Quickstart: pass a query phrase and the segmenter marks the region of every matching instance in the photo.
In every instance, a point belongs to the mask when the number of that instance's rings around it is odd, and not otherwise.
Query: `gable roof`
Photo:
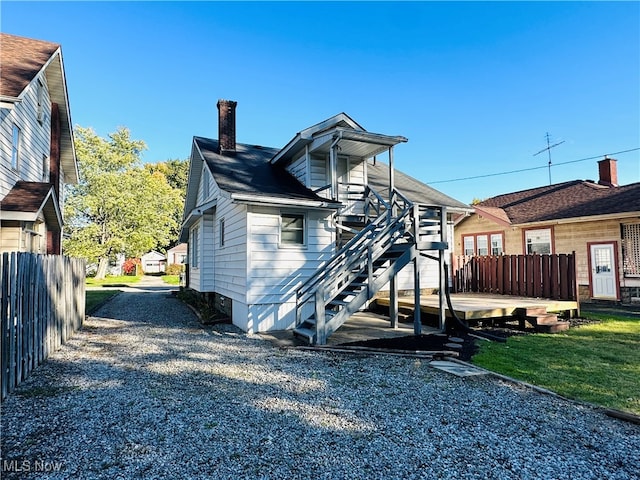
[[[20,101],[28,85],[44,70],[50,95],[51,101],[59,106],[61,129],[60,151],[61,163],[66,183],[75,183],[78,179],[78,173],[66,82],[60,44],[27,38],[0,32],[0,101],[5,105],[11,105]]]
[[[43,212],[49,229],[58,230],[62,227],[62,216],[56,199],[54,187],[50,183],[18,181],[4,198],[0,202],[0,217],[4,220],[36,221],[40,212]]]
[[[477,213],[485,213],[489,216],[497,217],[512,224],[519,224],[616,214],[631,214],[640,212],[640,183],[616,187],[600,185],[590,181],[575,180],[558,184],[505,194],[487,199],[475,205]]]
[[[270,159],[272,164],[284,164],[293,159],[294,155],[299,154],[302,148],[308,145],[317,152],[328,153],[331,145],[336,141],[340,141],[340,154],[369,158],[385,151],[390,147],[402,142],[406,142],[407,138],[400,136],[392,136],[368,132],[350,117],[343,112],[301,131]]]
[[[468,212],[472,210],[469,206],[448,196],[443,193],[400,171],[395,169],[395,187],[412,202],[425,205],[431,205],[444,206],[455,212]],[[389,166],[382,162],[379,161],[367,163],[367,168],[368,184],[385,198],[388,197],[389,181]]]

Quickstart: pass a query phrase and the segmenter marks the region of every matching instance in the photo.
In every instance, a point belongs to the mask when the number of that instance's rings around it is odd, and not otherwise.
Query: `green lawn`
[[[172,285],[179,285],[180,283],[180,279],[179,275],[164,275],[160,278],[166,283]]]
[[[640,414],[640,319],[587,314],[589,318],[600,319],[601,323],[572,327],[568,332],[557,334],[539,334],[510,337],[506,343],[480,342],[480,353],[473,357],[473,363],[489,370],[548,389],[566,397],[596,404],[609,408]]]
[[[104,286],[108,287],[119,286],[124,286],[135,283],[139,282],[142,276],[107,276],[105,279],[99,280],[90,277],[86,278],[86,286]]]
[[[99,305],[106,300],[111,297],[119,293],[119,290],[86,290],[86,302],[85,311],[89,314]]]

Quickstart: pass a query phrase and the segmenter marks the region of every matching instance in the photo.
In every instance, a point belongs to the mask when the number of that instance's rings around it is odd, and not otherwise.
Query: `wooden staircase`
[[[559,321],[557,314],[552,313],[548,313],[545,307],[529,307],[521,309],[517,312],[520,319],[520,326],[524,329],[526,321],[527,322],[532,325],[536,332],[543,333],[556,333],[568,330],[570,325],[568,321]]]
[[[320,269],[298,289],[297,294],[295,335],[310,344],[324,345],[328,337],[334,332],[352,315],[364,306],[407,265],[416,259],[420,249],[443,250],[447,248],[446,242],[433,241],[433,236],[440,233],[440,228],[446,228],[446,215],[444,207],[415,206],[398,192],[394,192],[389,203],[375,192],[367,188],[364,202],[365,216],[369,222],[356,234]]]

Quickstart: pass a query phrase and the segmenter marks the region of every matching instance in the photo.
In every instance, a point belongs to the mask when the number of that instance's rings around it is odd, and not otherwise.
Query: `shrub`
[[[184,266],[180,264],[171,264],[166,267],[164,273],[167,275],[180,275],[184,270]]]
[[[125,275],[136,275],[139,267],[141,269],[141,260],[137,258],[128,258],[123,264],[122,268]]]

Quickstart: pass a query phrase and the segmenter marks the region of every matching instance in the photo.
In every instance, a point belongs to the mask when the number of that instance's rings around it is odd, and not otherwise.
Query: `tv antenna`
[[[552,184],[551,179],[551,163],[552,165],[551,156],[551,149],[565,142],[564,140],[556,143],[552,145],[550,143],[550,137],[548,132],[547,131],[546,136],[547,147],[534,154],[533,156],[537,156],[539,154],[545,152],[543,151],[547,151],[548,155],[548,165],[549,185],[551,185]]]

